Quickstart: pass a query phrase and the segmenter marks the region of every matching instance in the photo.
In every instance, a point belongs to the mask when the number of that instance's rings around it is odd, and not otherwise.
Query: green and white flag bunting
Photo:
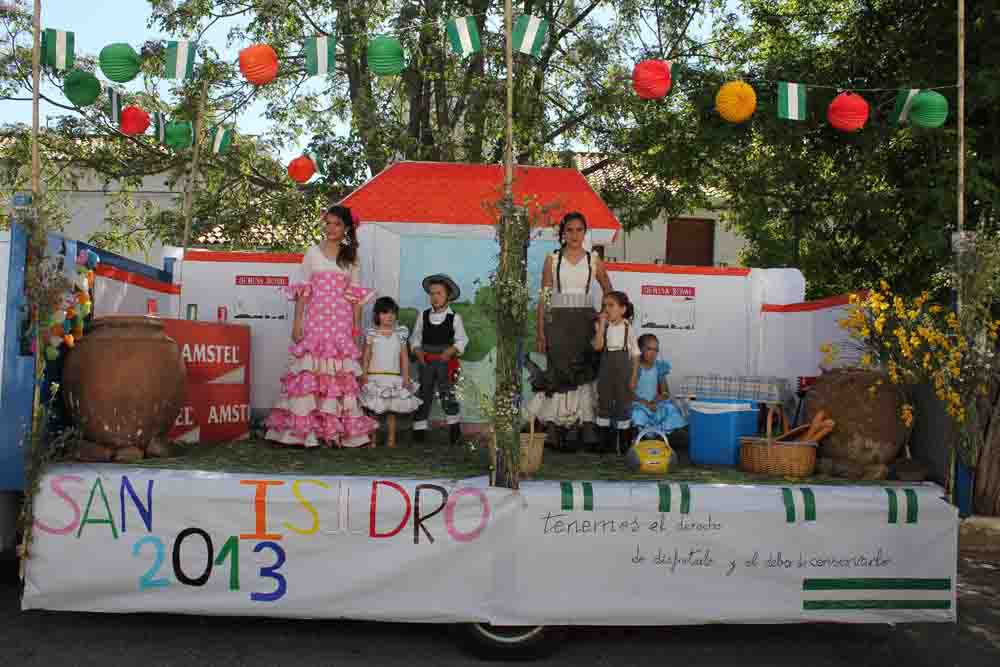
[[[229,150],[232,140],[232,130],[219,127],[212,130],[210,134],[211,150],[213,154],[224,154]]]
[[[689,514],[691,505],[691,494],[689,484],[683,483],[661,483],[658,484],[659,496],[658,511],[662,513],[667,513],[676,512],[680,514]]]
[[[110,116],[116,125],[120,125],[121,121],[122,106],[123,102],[121,98],[121,94],[113,87],[108,87],[108,93],[110,105]]]
[[[187,79],[194,76],[194,63],[197,50],[197,43],[183,41],[168,41],[166,53],[166,77],[173,79]]]
[[[594,500],[593,487],[590,482],[561,482],[561,509],[564,511],[593,511],[594,507]]]
[[[531,15],[520,15],[516,21],[513,33],[513,47],[514,51],[537,57],[540,53],[545,40],[545,35],[548,25],[548,21]]]
[[[59,70],[66,70],[73,66],[75,59],[75,36],[73,32],[51,29],[45,29],[42,34],[42,63]]]
[[[914,524],[918,523],[919,513],[919,506],[917,494],[914,490],[908,488],[899,490],[892,488],[885,488],[888,498],[888,524]]]
[[[952,604],[952,580],[948,578],[808,578],[803,580],[803,611],[835,611],[950,609]]]
[[[321,174],[326,174],[326,166],[318,154],[313,152],[307,151],[303,154],[307,157],[312,161],[316,171]]]
[[[807,487],[786,488],[781,489],[786,519],[787,523],[811,522],[816,521],[816,505],[814,491]]]
[[[446,29],[448,39],[454,52],[462,58],[481,51],[481,42],[476,22],[474,16],[466,16],[448,21]]]
[[[914,99],[920,91],[920,89],[900,89],[897,95],[895,107],[892,116],[892,122],[900,125],[905,124],[908,120],[909,113]]]
[[[336,40],[330,36],[314,36],[306,39],[305,44],[306,68],[309,75],[326,75],[335,62],[336,50]]]
[[[154,130],[156,139],[160,144],[165,143],[166,133],[166,127],[168,120],[166,114],[158,112],[153,114],[154,118]]]
[[[804,84],[789,82],[778,82],[778,117],[783,119],[792,120],[806,120],[806,87]]]

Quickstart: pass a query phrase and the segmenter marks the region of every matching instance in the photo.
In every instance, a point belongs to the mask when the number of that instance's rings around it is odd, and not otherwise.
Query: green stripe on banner
[[[951,579],[945,578],[936,579],[932,578],[811,578],[803,580],[803,590],[810,591],[837,590],[951,590]]]
[[[787,523],[795,523],[795,513],[794,502],[791,489],[787,488],[782,488],[782,495],[784,503]]]
[[[568,482],[560,482],[561,490],[561,509],[564,511],[573,511],[573,493],[572,484]]]
[[[593,490],[591,482],[583,482],[582,484],[584,496],[584,505],[583,509],[586,511],[593,511]]]
[[[816,512],[815,497],[811,488],[802,488],[800,490],[802,494],[804,502],[804,507],[805,521],[816,521]]]
[[[898,501],[896,495],[895,490],[891,489],[885,489],[888,496],[888,523],[891,524],[897,523],[898,515]]]
[[[946,610],[951,608],[951,600],[805,600],[802,608],[807,611],[826,610]]]
[[[907,514],[906,523],[917,523],[918,519],[918,501],[916,493],[911,489],[905,489],[904,493],[907,499]]]
[[[658,483],[659,497],[659,512],[668,513],[671,511],[671,492],[669,484],[661,482]]]
[[[680,484],[681,492],[681,497],[680,514],[688,514],[690,511],[691,498],[690,497],[690,488],[688,484]]]

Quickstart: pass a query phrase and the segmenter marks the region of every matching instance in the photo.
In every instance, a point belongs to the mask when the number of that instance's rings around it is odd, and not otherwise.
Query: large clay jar
[[[875,372],[858,369],[844,369],[825,372],[809,391],[806,400],[806,416],[810,419],[821,409],[827,412],[836,423],[835,430],[821,442],[819,457],[842,461],[864,466],[889,464],[896,460],[909,432],[899,419],[902,397],[899,389],[891,384],[885,376]]]
[[[151,317],[111,316],[94,319],[91,328],[67,356],[62,382],[65,400],[71,415],[92,449],[109,452],[111,460],[129,460],[142,457],[150,446],[161,447],[183,404],[186,392],[186,371],[178,344],[165,333],[162,321]]]

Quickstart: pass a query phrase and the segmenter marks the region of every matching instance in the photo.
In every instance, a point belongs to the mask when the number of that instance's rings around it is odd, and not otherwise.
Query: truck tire
[[[455,626],[463,647],[466,651],[479,658],[497,660],[529,660],[545,657],[555,652],[563,636],[563,631],[559,628],[541,625],[537,626],[494,626],[487,623],[469,623]]]

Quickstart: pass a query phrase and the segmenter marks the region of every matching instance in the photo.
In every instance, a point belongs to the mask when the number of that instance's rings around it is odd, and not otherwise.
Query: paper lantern
[[[167,146],[176,150],[181,150],[189,148],[193,143],[193,127],[191,122],[187,121],[172,121],[167,124],[164,131],[165,135],[164,140]]]
[[[742,81],[731,81],[722,86],[716,96],[716,110],[724,119],[732,123],[741,123],[749,119],[756,109],[756,94],[750,85]]]
[[[378,36],[368,44],[367,60],[370,71],[378,75],[392,75],[399,74],[405,66],[403,45],[397,39],[387,36]]]
[[[92,311],[92,302],[88,302],[88,303],[81,305],[81,313],[83,317],[89,316]]]
[[[69,348],[74,347],[75,343],[75,339],[72,334],[68,334],[63,337],[64,344]]]
[[[946,97],[937,91],[925,90],[917,94],[912,100],[909,115],[911,122],[917,126],[931,129],[941,127],[946,121],[948,117],[948,102]]]
[[[45,347],[45,356],[48,361],[54,361],[58,358],[59,354],[59,349],[50,345]]]
[[[116,43],[104,47],[99,55],[99,65],[105,76],[112,81],[120,83],[131,81],[139,74],[141,67],[141,60],[139,55],[130,45],[123,43]]]
[[[62,336],[66,334],[62,323],[58,323],[49,328],[49,333],[51,337],[57,337],[61,340]]]
[[[58,336],[50,336],[48,343],[50,346],[58,348],[63,344],[62,335]]]
[[[240,69],[247,81],[258,86],[265,85],[271,82],[276,78],[279,68],[278,56],[271,46],[264,44],[257,44],[242,50],[239,55]]]
[[[88,106],[97,101],[101,92],[101,85],[96,76],[89,72],[73,69],[64,79],[64,92],[66,96],[75,106],[80,107]]]
[[[88,270],[86,274],[89,289],[93,289],[95,282],[96,276],[93,270]]]
[[[129,135],[136,135],[144,133],[150,127],[150,118],[148,114],[137,106],[128,106],[122,112],[120,126],[122,133]]]
[[[632,75],[633,87],[638,96],[643,99],[660,99],[666,96],[670,89],[672,84],[670,63],[660,60],[646,60],[636,64]]]
[[[88,250],[86,264],[88,268],[92,269],[96,267],[100,262],[100,258],[97,252],[92,250]]]
[[[291,161],[288,166],[288,174],[293,180],[299,183],[306,183],[316,172],[315,166],[312,160],[305,156],[299,156]]]
[[[851,92],[843,92],[835,97],[829,106],[827,112],[828,122],[835,128],[844,132],[853,132],[862,129],[866,124],[869,113],[869,105],[862,96]]]

